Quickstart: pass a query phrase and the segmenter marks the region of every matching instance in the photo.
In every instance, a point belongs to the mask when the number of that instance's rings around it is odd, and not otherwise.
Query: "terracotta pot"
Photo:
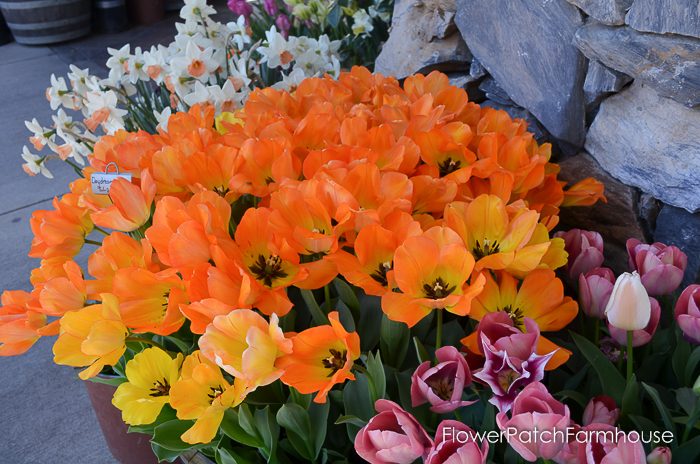
[[[126,1],[129,18],[133,23],[148,25],[163,19],[165,12],[165,7],[164,0],[128,0]]]
[[[128,427],[122,420],[120,411],[112,405],[111,401],[116,388],[109,385],[87,381],[85,385],[100,426],[110,451],[114,458],[122,464],[157,464],[158,460],[153,453],[150,444],[150,436],[138,433],[127,433]]]

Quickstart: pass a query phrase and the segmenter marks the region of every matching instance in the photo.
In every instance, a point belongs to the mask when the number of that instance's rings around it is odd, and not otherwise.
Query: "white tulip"
[[[635,270],[632,274],[628,273],[624,273],[617,278],[612,293],[605,309],[605,313],[610,324],[617,328],[629,331],[640,330],[647,326],[650,318],[651,310],[651,306],[648,294],[641,281],[639,274]]]

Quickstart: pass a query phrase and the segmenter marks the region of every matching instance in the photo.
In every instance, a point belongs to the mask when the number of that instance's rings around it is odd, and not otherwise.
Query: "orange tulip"
[[[449,228],[441,227],[433,227],[419,236],[409,237],[396,251],[394,259],[394,276],[399,292],[389,291],[382,296],[382,309],[390,319],[406,323],[409,327],[413,326],[435,309],[448,311],[463,316],[469,314],[472,300],[483,289],[484,277],[480,275],[474,278],[471,285],[466,284],[474,267],[474,259],[464,246],[459,236]]]
[[[101,303],[66,313],[60,320],[60,334],[53,347],[54,363],[77,367],[89,366],[78,375],[84,380],[98,375],[104,366],[111,366],[117,363],[125,351],[125,339],[128,334],[128,330],[122,321],[119,310],[119,302],[114,295],[105,293],[101,295]]]
[[[52,278],[40,286],[39,300],[41,307],[41,312],[51,316],[61,316],[70,311],[75,311],[84,307],[87,297],[86,283],[83,279],[82,269],[73,261],[67,261],[63,266],[64,276],[59,276]]]
[[[231,242],[228,230],[231,212],[230,206],[225,200],[215,193],[210,191],[201,191],[193,196],[186,204],[174,197],[167,196],[157,202],[153,220],[153,225],[146,231],[146,235],[156,251],[160,260],[163,264],[177,268],[184,273],[190,272],[193,266],[209,262],[212,258],[212,248],[222,242]]]
[[[199,346],[203,355],[231,375],[245,382],[251,390],[271,383],[280,378],[283,372],[276,364],[278,358],[290,352],[292,347],[292,342],[286,338],[279,326],[277,316],[272,314],[269,324],[260,314],[248,309],[237,309],[224,316],[216,316],[199,340]]]
[[[33,212],[30,221],[30,225],[34,236],[29,256],[36,258],[50,258],[58,256],[70,258],[78,254],[84,243],[86,235],[92,230],[93,226],[87,210],[78,205],[79,195],[69,193],[60,198],[54,198],[53,202],[54,210],[38,210]]]
[[[562,206],[590,206],[594,204],[599,200],[606,202],[608,201],[604,195],[604,184],[592,178],[586,178],[569,187],[569,188],[564,191],[564,198]]]
[[[340,322],[338,312],[333,311],[328,316],[331,325],[319,326],[304,330],[291,338],[293,352],[279,359],[278,364],[284,371],[281,380],[287,385],[293,387],[303,394],[318,392],[314,399],[315,403],[325,403],[329,391],[336,385],[355,378],[351,370],[354,362],[361,354],[359,337],[356,332],[348,333]]]
[[[260,140],[250,138],[245,141],[239,152],[236,162],[235,174],[228,185],[232,190],[240,194],[251,194],[258,197],[265,197],[275,190],[280,181],[284,179],[298,179],[301,173],[301,164],[298,158],[292,155],[290,143],[282,139]]]
[[[342,275],[351,283],[362,288],[367,294],[380,296],[396,287],[392,271],[395,251],[408,237],[420,235],[422,231],[420,224],[408,214],[401,211],[397,211],[387,217],[386,225],[372,224],[361,229],[354,243],[355,255],[341,250],[331,257]]]
[[[109,189],[109,196],[114,204],[104,209],[91,213],[91,218],[96,225],[125,232],[133,231],[144,225],[150,219],[151,207],[156,191],[156,186],[149,171],[143,169],[140,180],[140,187],[135,185],[123,178],[118,178],[114,180]]]
[[[286,293],[286,288],[306,279],[308,271],[300,266],[299,255],[290,246],[285,239],[274,232],[270,221],[271,211],[266,208],[248,209],[243,216],[235,232],[235,240],[241,255],[240,259],[244,268],[255,284],[252,289],[253,305],[267,315],[275,313],[279,316],[284,316],[293,306]]]
[[[178,330],[184,322],[184,318],[179,309],[180,304],[188,303],[184,284],[173,268],[156,273],[140,268],[125,268],[117,270],[113,282],[113,292],[119,299],[122,318],[126,326],[138,333],[150,332],[160,335],[168,335]]]
[[[488,312],[504,311],[510,316],[517,328],[524,331],[523,317],[532,318],[543,332],[560,330],[567,326],[578,314],[578,304],[569,297],[565,297],[562,283],[550,269],[538,269],[529,273],[522,282],[506,272],[501,271],[496,274],[496,280],[491,273],[486,273],[486,282],[483,292],[474,300],[470,317],[478,321]],[[550,370],[559,366],[569,359],[571,352],[556,345],[544,337],[540,337],[537,348],[537,353],[543,355],[556,351],[546,368]],[[478,342],[474,333],[461,341],[473,352],[478,354]]]
[[[153,251],[149,241],[145,239],[139,241],[119,232],[114,232],[103,239],[102,245],[88,257],[88,272],[96,280],[90,280],[86,282],[89,295],[111,292],[114,276],[119,269],[130,268],[140,268],[155,272],[160,270],[159,266],[153,262]]]
[[[0,299],[1,304],[0,311],[0,356],[14,356],[26,352],[43,334],[39,331],[46,326],[46,315],[29,309],[29,307],[38,305],[29,292],[18,291],[4,291]]]
[[[527,272],[538,267],[550,245],[548,241],[543,243],[529,244],[538,224],[539,215],[535,210],[530,210],[521,202],[506,207],[502,200],[497,196],[484,194],[479,196],[470,203],[452,202],[445,210],[445,223],[459,234],[468,248],[477,260],[476,269],[505,269],[517,272]]]

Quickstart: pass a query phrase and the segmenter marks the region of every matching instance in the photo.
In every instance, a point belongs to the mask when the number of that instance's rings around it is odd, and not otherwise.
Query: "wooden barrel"
[[[100,32],[114,33],[122,31],[126,29],[128,25],[127,9],[125,0],[95,0],[94,5],[94,18],[93,23]]]
[[[0,8],[7,23],[16,41],[23,44],[33,45],[48,44],[70,40],[89,34],[91,26],[91,13],[92,7],[91,0],[0,0]]]
[[[184,1],[182,0],[166,0],[165,3],[165,10],[168,11],[179,11],[184,5]]]
[[[1,12],[0,13],[0,45],[8,43],[12,41],[12,36],[8,27]]]

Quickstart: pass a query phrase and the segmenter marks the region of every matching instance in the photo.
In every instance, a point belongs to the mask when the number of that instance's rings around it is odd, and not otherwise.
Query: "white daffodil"
[[[371,18],[379,18],[382,22],[389,23],[389,22],[391,18],[391,13],[388,11],[382,11],[378,10],[375,6],[371,6],[368,8],[368,12]]]
[[[93,133],[101,125],[106,134],[110,134],[124,127],[123,117],[129,112],[123,109],[117,107],[118,98],[114,91],[109,90],[104,92],[88,92],[87,97],[86,106],[89,116],[84,122],[88,129]]]
[[[45,163],[45,157],[41,157],[31,153],[25,145],[23,148],[22,157],[26,163],[22,165],[23,170],[30,176],[34,176],[40,173],[44,176],[48,178],[53,178],[52,173],[46,168]]]
[[[55,146],[55,131],[52,129],[43,127],[35,118],[30,121],[25,121],[25,125],[32,135],[29,139],[35,149],[40,151],[46,146],[53,150]]]
[[[182,97],[183,101],[189,106],[192,106],[196,104],[203,103],[211,101],[211,94],[209,88],[200,82],[196,80],[193,90],[188,94]]]
[[[150,78],[146,71],[146,65],[144,56],[142,51],[140,47],[136,47],[134,54],[131,55],[128,60],[128,65],[129,72],[128,79],[130,83],[135,84],[139,81],[148,81]]]
[[[129,66],[130,50],[130,45],[127,44],[119,49],[108,48],[107,50],[110,56],[106,63],[106,65],[109,70],[109,78],[112,82],[116,83],[120,82],[125,75],[129,73],[128,64]]]
[[[46,91],[46,97],[50,104],[51,109],[55,111],[57,109],[62,106],[65,106],[69,108],[73,107],[74,94],[68,89],[65,79],[62,77],[57,77],[52,73],[50,79],[51,86]]]
[[[271,87],[279,90],[286,90],[290,91],[297,87],[303,80],[307,77],[304,72],[301,68],[295,67],[290,73],[286,74],[282,73],[282,81],[275,83]]]
[[[184,5],[180,11],[180,17],[185,20],[201,20],[201,18],[207,18],[211,15],[215,14],[216,10],[211,6],[207,4],[206,0],[185,0]]]
[[[374,28],[372,21],[372,19],[365,9],[359,9],[352,15],[353,21],[352,30],[355,36],[358,36],[364,34],[369,34]]]
[[[157,84],[161,84],[164,80],[167,70],[167,61],[166,59],[167,49],[160,45],[157,47],[153,46],[150,50],[143,53],[144,69],[149,78]]]
[[[73,91],[76,95],[82,97],[87,93],[88,89],[88,83],[97,78],[89,74],[89,69],[81,69],[76,66],[72,64],[69,67],[70,71],[67,75]]]
[[[266,31],[266,46],[262,46],[257,49],[262,56],[261,63],[267,63],[268,67],[272,68],[276,68],[280,67],[285,70],[289,68],[290,64],[295,58],[293,51],[295,42],[291,36],[289,42],[277,31],[275,26],[272,26],[269,31]]]
[[[169,107],[165,107],[162,112],[153,111],[153,114],[157,122],[157,129],[167,133],[168,126],[168,122],[172,114],[172,109]]]
[[[187,44],[184,56],[177,56],[172,59],[171,66],[176,74],[189,76],[197,79],[203,82],[208,82],[210,75],[220,66],[213,58],[213,48],[200,49],[194,42],[190,41]]]
[[[230,22],[225,25],[229,33],[227,40],[229,40],[234,44],[236,49],[240,51],[244,49],[246,45],[251,43],[251,38],[248,33],[248,29],[245,21],[245,17],[241,15],[235,22]]]

